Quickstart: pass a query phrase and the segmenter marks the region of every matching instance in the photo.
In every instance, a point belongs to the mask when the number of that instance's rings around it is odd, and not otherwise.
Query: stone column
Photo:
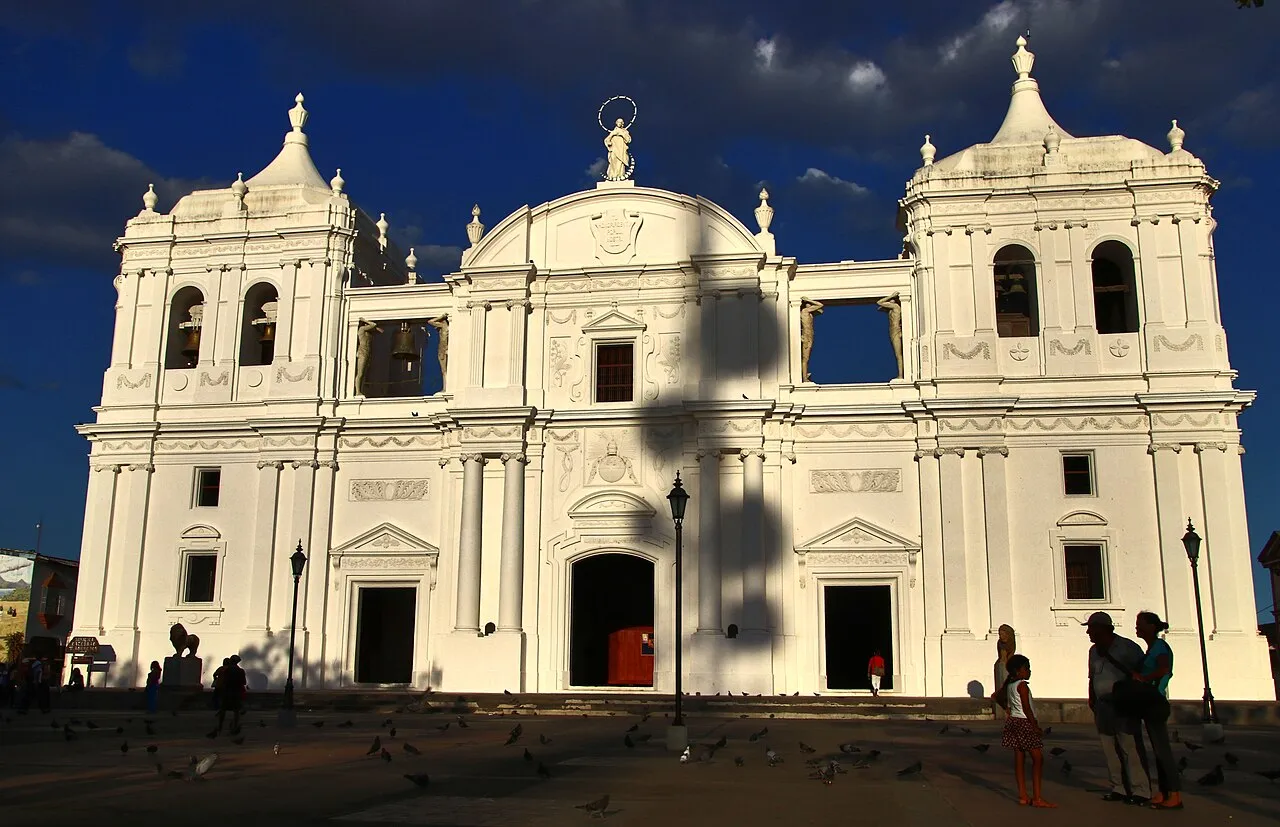
[[[458,579],[455,624],[455,630],[478,632],[480,627],[480,595],[483,504],[483,470],[486,460],[481,453],[463,455],[463,486],[457,566]]]
[[[522,632],[523,575],[524,555],[525,464],[529,461],[524,453],[505,453],[500,456],[504,466],[504,492],[501,539],[499,609],[498,630]]]
[[[528,315],[531,304],[529,299],[507,300],[506,305],[508,309],[511,323],[511,337],[509,355],[509,365],[508,386],[524,388],[526,356],[525,350]]]
[[[939,459],[933,448],[917,449],[916,456],[919,473],[922,536],[921,561],[923,588],[925,646],[924,661],[924,690],[927,695],[938,696],[942,694],[942,660],[940,643],[945,627],[945,589],[943,567],[941,512],[941,493],[939,481]]]
[[[117,632],[131,634],[136,632],[139,607],[139,592],[142,570],[150,485],[154,466],[148,462],[123,466],[130,473],[121,481],[124,489],[116,512],[112,532],[113,568],[115,572],[113,593],[115,601],[113,626]]]
[[[487,317],[487,312],[491,307],[491,303],[486,301],[470,301],[467,305],[470,311],[470,321],[468,333],[470,340],[470,348],[469,385],[473,387],[480,387],[484,385],[484,364]],[[456,338],[450,342],[451,347],[455,346]]]
[[[695,506],[698,516],[698,633],[723,634],[722,619],[722,577],[720,523],[721,516],[720,499],[720,452],[716,450],[698,451],[697,457],[700,467],[699,496]]]
[[[1227,472],[1227,450],[1234,447],[1225,442],[1196,443],[1195,450],[1199,459],[1204,511],[1204,542],[1201,555],[1201,589],[1208,587],[1212,594],[1212,632],[1245,632],[1240,616],[1254,617],[1251,594],[1252,581],[1242,582],[1241,573],[1250,574],[1250,569],[1236,564],[1236,560],[1249,560],[1248,536],[1235,523],[1230,493],[1233,486]],[[1243,596],[1247,610],[1243,612],[1235,610]]]
[[[716,392],[717,380],[717,361],[716,357],[718,346],[717,323],[719,291],[709,290],[699,294],[700,317],[699,336],[699,351],[692,354],[696,361],[699,380],[699,393],[702,399],[713,398]]]
[[[324,621],[331,568],[330,562],[331,532],[334,495],[338,463],[334,460],[320,460],[314,475],[313,499],[308,560],[301,585],[299,612],[303,631],[299,650],[303,655],[298,673],[303,687],[311,689],[324,687],[326,675]]]
[[[1165,619],[1173,632],[1195,633],[1196,623],[1189,565],[1181,539],[1185,529],[1187,516],[1183,512],[1183,485],[1178,466],[1179,455],[1183,448],[1182,444],[1158,443],[1147,447],[1153,459],[1158,536],[1163,573]]]
[[[764,452],[758,450],[742,451],[740,457],[744,464],[743,479],[741,542],[743,569],[743,584],[744,632],[766,632],[768,623],[767,598],[767,570],[762,547],[763,523],[763,474]]]
[[[109,555],[112,535],[112,526],[117,495],[117,482],[123,466],[116,464],[93,465],[89,479],[85,525],[83,534],[74,615],[74,635],[101,636],[105,634],[104,604],[110,559]]]
[[[993,630],[1003,623],[1014,625],[1013,606],[1013,581],[1012,577],[1006,467],[1007,447],[982,447],[978,451],[982,466],[985,526],[987,543],[989,604],[991,617],[990,624]]]
[[[970,632],[968,604],[967,544],[965,525],[962,467],[964,448],[942,448],[935,451],[939,454],[942,523],[943,563],[945,590],[945,633],[966,634]]]
[[[253,552],[251,557],[246,631],[268,631],[270,627],[269,613],[272,581],[276,573],[274,563],[276,551],[277,512],[279,495],[280,472],[284,464],[281,460],[260,460],[257,464],[259,471],[254,513],[253,534]]]

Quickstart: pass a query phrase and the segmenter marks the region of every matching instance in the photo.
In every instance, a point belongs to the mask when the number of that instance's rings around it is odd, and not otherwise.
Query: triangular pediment
[[[626,331],[640,331],[644,329],[644,323],[628,316],[615,309],[612,309],[582,327],[583,332],[598,331],[621,332]]]
[[[855,517],[796,546],[796,553],[828,551],[849,551],[918,550],[921,543],[901,536],[862,518]]]
[[[438,554],[438,548],[400,528],[389,523],[383,523],[359,535],[333,550],[334,555],[348,554],[419,553]]]

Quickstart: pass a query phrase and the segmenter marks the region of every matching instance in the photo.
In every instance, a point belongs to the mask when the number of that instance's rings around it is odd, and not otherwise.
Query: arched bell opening
[[[654,563],[642,557],[624,553],[603,553],[580,559],[571,565],[570,644],[570,684],[574,686],[652,686],[655,649],[654,628]]]
[[[251,286],[245,293],[241,329],[239,363],[244,366],[261,366],[270,365],[274,358],[278,311],[278,293],[274,285],[267,282],[260,282]]]
[[[201,290],[194,286],[186,286],[177,291],[171,299],[166,339],[166,345],[164,365],[166,369],[188,369],[196,367],[199,362],[205,298]]]
[[[1091,269],[1096,329],[1100,335],[1134,333],[1139,331],[1139,313],[1136,286],[1135,269],[1132,251],[1120,241],[1108,240],[1098,245],[1092,253]]]
[[[993,285],[998,337],[1030,337],[1039,336],[1038,298],[1035,257],[1031,251],[1020,245],[1006,245],[997,252],[993,260]]]

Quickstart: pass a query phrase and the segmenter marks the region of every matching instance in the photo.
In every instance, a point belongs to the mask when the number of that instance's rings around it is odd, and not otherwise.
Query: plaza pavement
[[[274,713],[249,713],[244,720],[244,744],[204,737],[214,721],[209,711],[157,715],[149,737],[140,713],[73,710],[21,716],[5,710],[0,721],[0,824],[294,825],[404,824],[461,827],[570,825],[596,822],[574,806],[610,794],[606,821],[613,825],[801,825],[868,824],[939,827],[996,824],[1016,818],[1044,825],[1124,824],[1273,825],[1280,819],[1280,782],[1270,782],[1255,771],[1280,769],[1280,742],[1274,729],[1231,728],[1226,746],[1176,749],[1188,758],[1186,811],[1163,813],[1100,801],[1105,772],[1100,747],[1090,726],[1055,724],[1046,745],[1067,750],[1046,764],[1046,796],[1061,805],[1056,811],[1018,810],[1009,754],[999,746],[999,724],[988,722],[937,722],[689,718],[691,738],[706,744],[728,739],[710,760],[681,764],[662,744],[667,721],[659,706],[646,722],[633,713],[584,717],[535,715],[466,715],[467,729],[451,714],[303,712],[295,729],[277,729]],[[849,742],[882,752],[868,769],[850,769],[828,785],[809,779],[805,759],[834,757],[851,766],[837,745]],[[201,781],[169,779],[167,773],[216,750],[220,760]],[[1239,760],[1220,787],[1200,787],[1195,780],[1225,760],[1227,751]],[[628,750],[623,737],[633,725],[653,739]],[[403,775],[428,773],[430,787],[420,791]],[[781,754],[784,763],[770,768],[764,759],[766,744]],[[375,735],[392,760],[366,754]],[[503,746],[517,722],[524,730],[516,745]],[[896,772],[920,760],[923,771],[900,778]],[[539,762],[552,774],[548,781],[536,776]],[[63,729],[74,717],[73,740],[67,741]],[[767,726],[768,734],[753,743],[748,736]],[[1196,728],[1183,727],[1184,740],[1197,739]],[[801,740],[817,750],[803,755]],[[404,751],[406,741],[422,754]]]

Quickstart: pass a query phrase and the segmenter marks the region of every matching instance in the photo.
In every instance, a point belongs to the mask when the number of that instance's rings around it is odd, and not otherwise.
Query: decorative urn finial
[[[1179,127],[1176,119],[1173,119],[1171,128],[1167,135],[1168,140],[1170,144],[1172,153],[1182,149],[1185,137],[1185,131]]]
[[[932,166],[936,154],[936,148],[931,142],[931,136],[926,134],[924,142],[920,148],[920,152],[924,166]]]
[[[1012,57],[1012,61],[1019,80],[1024,80],[1029,78],[1034,63],[1035,55],[1026,49],[1027,39],[1023,36],[1019,36],[1016,41],[1017,50]]]
[[[405,259],[405,263],[410,273],[416,272],[416,266],[418,262],[415,252],[415,248],[411,247],[409,254]]]
[[[1043,142],[1047,153],[1051,155],[1058,153],[1061,142],[1061,137],[1051,125],[1045,136]]]
[[[379,233],[378,243],[381,249],[385,251],[388,241],[387,235],[389,224],[386,219],[385,213],[380,213],[380,219],[375,223]]]
[[[341,175],[341,169],[337,168],[335,176],[331,179],[330,183],[332,191],[335,196],[341,194],[345,185],[345,181]]]
[[[243,173],[239,172],[236,181],[231,185],[231,189],[237,202],[242,204],[247,190],[247,186],[243,179]]]
[[[309,112],[303,107],[304,97],[300,91],[295,98],[295,105],[289,112],[289,116],[292,127],[292,131],[296,133],[301,133],[309,117]]]
[[[154,185],[149,183],[147,192],[142,197],[145,212],[154,212],[158,201],[158,197],[154,190]]]
[[[466,226],[466,233],[472,247],[476,245],[482,237],[486,227],[478,220],[481,212],[477,203],[471,210],[472,220]]]
[[[769,193],[766,189],[762,188],[759,194],[760,200],[760,204],[755,208],[754,213],[762,234],[768,233],[771,222],[775,212],[774,208],[768,204]]]

